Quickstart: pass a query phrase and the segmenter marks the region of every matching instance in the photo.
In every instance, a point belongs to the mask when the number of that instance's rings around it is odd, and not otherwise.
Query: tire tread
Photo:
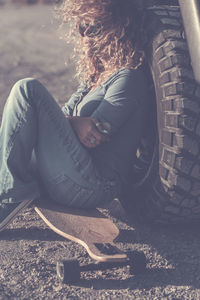
[[[189,221],[195,221],[199,219],[200,215],[200,146],[199,138],[200,134],[200,92],[200,86],[195,82],[186,41],[179,7],[163,6],[148,7],[146,19],[148,24],[147,37],[147,59],[157,81],[154,81],[157,98],[157,115],[160,120],[161,128],[158,124],[159,138],[159,146],[158,156],[154,163],[154,177],[150,184],[147,182],[137,190],[133,188],[133,193],[139,197],[142,192],[143,198],[142,211],[145,211],[144,216],[148,219],[161,223],[177,223]]]

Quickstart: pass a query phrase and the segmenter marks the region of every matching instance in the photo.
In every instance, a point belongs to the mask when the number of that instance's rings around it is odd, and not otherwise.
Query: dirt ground
[[[124,299],[200,299],[200,235],[198,226],[182,227],[177,228],[153,227],[142,223],[131,216],[127,216],[119,204],[115,203],[107,212],[120,229],[121,233],[117,245],[124,250],[141,250],[145,252],[148,260],[147,270],[144,274],[137,276],[130,275],[127,267],[112,270],[94,271],[82,274],[81,281],[74,285],[68,285],[60,284],[56,276],[55,267],[56,261],[70,257],[77,257],[83,265],[91,261],[83,248],[60,237],[47,228],[31,208],[20,214],[14,222],[5,231],[0,234],[0,300],[15,299]],[[74,66],[70,58],[72,46],[66,45],[64,41],[59,39],[58,22],[53,16],[52,7],[46,5],[20,6],[0,5],[0,12],[1,27],[0,32],[0,93],[1,97],[0,106],[1,112],[12,85],[19,79],[26,77],[34,77],[40,80],[52,93],[58,102],[62,104],[76,88],[77,83],[74,77]]]

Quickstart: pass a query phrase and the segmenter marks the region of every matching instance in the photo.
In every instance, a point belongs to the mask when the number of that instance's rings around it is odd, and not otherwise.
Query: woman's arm
[[[98,122],[96,119],[88,117],[71,116],[67,116],[74,131],[83,145],[88,148],[94,148],[101,144],[103,142],[105,142],[109,140],[108,135],[106,134],[101,133],[98,129]]]
[[[107,90],[104,98],[99,105],[96,110],[92,113],[91,117],[97,119],[101,123],[106,123],[110,125],[110,135],[116,133],[119,129],[128,119],[132,115],[137,111],[138,107],[144,103],[148,97],[148,86],[147,82],[146,77],[142,69],[132,70],[127,70],[127,69],[120,73],[109,86]]]
[[[90,148],[94,148],[96,147],[103,142],[109,141],[108,140],[108,136],[105,134],[100,132],[98,128],[99,124],[97,120],[93,118],[85,118],[77,116],[73,116],[73,112],[77,103],[89,90],[89,89],[86,84],[82,83],[78,88],[76,92],[72,95],[68,102],[66,102],[62,108],[62,110],[66,116],[69,120],[71,125],[80,141],[85,147]],[[95,142],[91,143],[92,139]]]

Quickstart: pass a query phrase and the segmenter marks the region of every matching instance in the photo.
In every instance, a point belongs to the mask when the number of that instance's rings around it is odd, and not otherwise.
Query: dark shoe
[[[17,203],[0,203],[0,231],[1,231],[16,217],[18,213],[29,205],[33,200],[25,200],[25,201]]]

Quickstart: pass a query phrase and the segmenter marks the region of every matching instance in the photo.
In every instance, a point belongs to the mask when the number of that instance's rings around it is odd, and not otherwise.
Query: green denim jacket
[[[103,171],[106,169],[117,173],[122,181],[127,182],[131,166],[134,162],[135,156],[144,128],[146,117],[148,110],[148,96],[149,90],[146,75],[142,67],[136,70],[124,68],[114,73],[104,82],[94,90],[90,91],[90,88],[85,84],[81,84],[77,90],[65,104],[62,109],[65,114],[72,116],[91,117],[95,118],[100,122],[106,122],[110,124],[110,141],[102,144],[94,149],[89,150],[99,168]]]

